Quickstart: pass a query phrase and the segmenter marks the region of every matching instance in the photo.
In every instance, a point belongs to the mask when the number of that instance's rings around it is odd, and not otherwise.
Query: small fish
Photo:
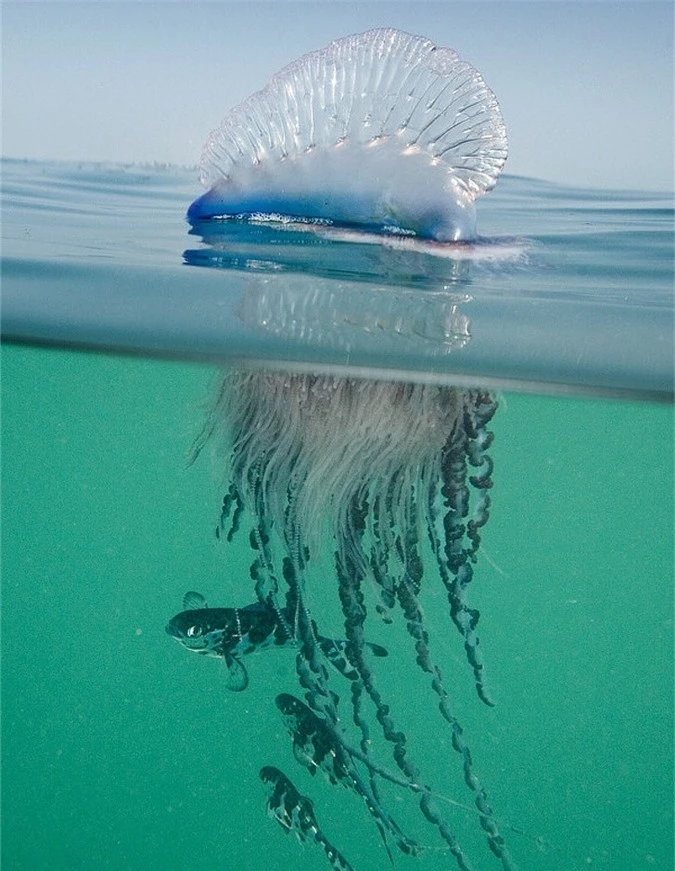
[[[265,766],[260,771],[260,778],[268,788],[267,810],[271,818],[276,819],[286,833],[293,832],[302,843],[310,839],[322,848],[334,871],[354,871],[353,867],[340,852],[328,840],[319,827],[315,814],[312,801],[307,797],[300,794],[294,785],[277,767]]]
[[[310,774],[315,775],[318,770],[322,770],[332,784],[336,785],[340,783],[353,789],[364,801],[377,825],[390,858],[386,837],[387,833],[393,837],[400,850],[407,854],[418,855],[419,845],[405,835],[394,820],[381,805],[377,797],[360,776],[353,762],[353,753],[343,742],[341,738],[327,722],[296,697],[284,693],[277,696],[275,701],[293,741],[293,750],[296,760],[309,769]],[[369,766],[369,760],[360,754],[356,757]],[[380,773],[380,769],[373,768],[373,772]]]
[[[295,646],[295,640],[292,630],[295,620],[295,612],[289,608],[276,609],[270,604],[256,602],[241,608],[210,608],[202,594],[188,591],[183,598],[183,610],[172,618],[166,627],[166,632],[191,651],[208,656],[219,657],[224,660],[228,672],[227,685],[231,691],[243,691],[248,685],[247,671],[241,660],[242,656],[273,647]],[[357,676],[344,655],[345,641],[332,639],[316,635],[317,645],[335,668],[349,680],[354,680]],[[367,644],[374,655],[380,657],[388,656],[386,649],[376,644]]]
[[[293,695],[282,693],[276,697],[276,704],[293,741],[293,750],[297,761],[306,766],[313,777],[320,768],[334,786],[339,783],[351,785],[350,765],[347,754],[333,735],[327,723],[305,704]]]

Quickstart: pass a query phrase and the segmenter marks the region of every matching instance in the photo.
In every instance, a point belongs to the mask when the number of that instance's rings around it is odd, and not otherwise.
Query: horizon
[[[198,164],[204,141],[231,108],[265,85],[274,73],[302,55],[340,37],[376,26],[391,26],[427,37],[440,46],[450,46],[480,71],[502,107],[510,142],[505,174],[571,187],[669,193],[673,191],[672,6],[666,2],[559,2],[508,0],[497,2],[222,2],[110,2],[4,2],[3,7],[3,154],[6,159],[177,166],[188,169]],[[213,26],[218,15],[226,15],[226,27]]]

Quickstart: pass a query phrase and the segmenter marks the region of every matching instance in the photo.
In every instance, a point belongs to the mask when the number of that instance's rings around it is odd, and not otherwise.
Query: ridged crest
[[[497,101],[479,73],[449,48],[439,48],[426,39],[392,29],[378,29],[340,39],[291,63],[272,78],[268,85],[232,110],[208,139],[201,159],[201,181],[208,187],[224,179],[236,180],[239,171],[245,180],[252,167],[268,165],[323,148],[332,149],[342,144],[376,146],[384,140],[400,154],[427,154],[432,165],[445,167],[472,199],[493,187],[507,157],[507,136]]]

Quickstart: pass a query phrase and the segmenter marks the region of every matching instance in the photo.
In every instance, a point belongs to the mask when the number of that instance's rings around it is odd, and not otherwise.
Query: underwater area
[[[654,193],[579,190],[507,175],[480,207],[479,233],[498,242],[450,263],[399,250],[386,256],[373,246],[300,234],[267,238],[265,228],[250,227],[234,249],[191,233],[182,216],[198,189],[193,169],[4,161],[2,411],[2,869],[10,870],[184,867],[306,869],[329,867],[320,845],[285,832],[268,814],[260,767],[278,766],[312,802],[321,830],[358,871],[389,867],[387,849],[370,809],[346,777],[336,784],[300,764],[275,699],[283,693],[301,697],[292,645],[246,655],[247,688],[233,692],[222,660],[191,655],[164,631],[188,591],[200,592],[212,607],[244,607],[257,597],[248,511],[230,542],[221,519],[229,459],[212,439],[194,460],[213,400],[232,373],[258,360],[274,371],[352,373],[355,377],[495,391],[489,521],[483,525],[467,601],[480,612],[479,635],[490,707],[481,700],[425,532],[418,543],[426,566],[417,597],[427,637],[513,865],[525,871],[673,869],[673,488],[671,199]],[[439,808],[475,870],[497,868],[430,678],[421,667],[398,605],[390,623],[369,607],[364,642],[386,648],[387,657],[371,659],[378,684]],[[456,868],[448,846],[419,811],[419,793],[380,778],[382,804],[420,848],[414,856],[389,845],[397,869]],[[326,537],[312,548],[305,579],[311,611],[323,636],[345,638],[332,545]],[[375,757],[384,752],[373,703],[363,700]],[[349,706],[350,681],[337,673],[329,684]]]

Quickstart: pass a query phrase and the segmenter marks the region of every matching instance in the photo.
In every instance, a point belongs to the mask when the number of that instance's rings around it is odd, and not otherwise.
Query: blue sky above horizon
[[[506,172],[572,185],[669,191],[673,190],[673,8],[670,2],[557,2],[553,0],[478,0],[471,2],[335,2],[253,2],[7,2],[2,8],[3,88],[3,156],[19,158],[196,164],[207,135],[231,107],[265,84],[272,74],[292,60],[339,37],[378,26],[392,26],[428,37],[440,45],[450,45],[481,71],[498,98],[508,126],[510,149]]]

